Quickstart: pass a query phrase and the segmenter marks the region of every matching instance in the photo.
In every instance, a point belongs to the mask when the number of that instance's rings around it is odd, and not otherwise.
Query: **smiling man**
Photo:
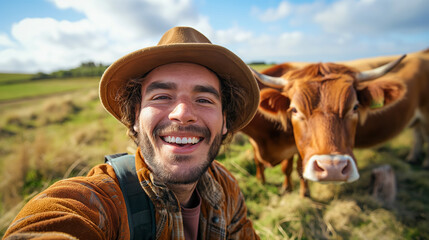
[[[133,128],[138,134],[138,143],[146,162],[154,174],[165,183],[170,185],[173,190],[178,184],[189,184],[191,193],[197,181],[207,169],[217,154],[221,144],[222,136],[227,133],[224,116],[223,116],[219,81],[214,73],[199,65],[188,63],[172,63],[155,68],[144,80],[142,86],[143,95],[140,108],[136,115],[136,120]],[[187,201],[179,201],[183,204]]]
[[[103,75],[100,84],[100,98],[105,109],[127,127],[129,136],[136,142],[138,148],[132,163],[138,187],[145,195],[153,208],[153,231],[140,231],[138,238],[149,239],[258,239],[251,222],[247,217],[247,211],[243,196],[235,179],[222,165],[214,160],[223,142],[247,124],[255,114],[259,100],[259,90],[250,70],[243,61],[227,49],[213,44],[203,35],[194,29],[186,27],[176,27],[167,31],[156,46],[145,48],[126,55],[112,64]],[[112,164],[102,164],[93,168],[86,177],[78,177],[59,181],[35,197],[22,209],[5,234],[5,239],[132,239],[136,237],[132,224],[144,221],[128,213],[130,207],[118,173]],[[144,206],[143,202],[133,203],[138,206]]]

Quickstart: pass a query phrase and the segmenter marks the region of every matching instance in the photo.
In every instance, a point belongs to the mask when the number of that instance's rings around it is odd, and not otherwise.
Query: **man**
[[[102,76],[100,84],[100,98],[105,109],[128,128],[128,133],[138,146],[135,158],[135,166],[141,186],[154,205],[156,224],[156,239],[259,239],[246,215],[247,210],[237,182],[227,170],[214,160],[223,141],[246,125],[254,116],[259,100],[259,91],[256,82],[248,68],[237,56],[223,47],[211,44],[207,38],[196,30],[186,27],[175,27],[165,33],[157,46],[145,48],[129,54],[114,62]],[[22,209],[5,234],[6,239],[36,238],[45,239],[129,239],[130,235],[124,198],[114,170],[110,164],[102,164],[93,168],[86,177],[78,177],[59,181],[35,197]]]

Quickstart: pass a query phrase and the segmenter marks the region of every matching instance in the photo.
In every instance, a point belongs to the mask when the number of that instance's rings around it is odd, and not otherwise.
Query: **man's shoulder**
[[[104,190],[104,188],[111,188],[111,185],[118,185],[118,181],[115,174],[113,169],[110,165],[106,164],[100,164],[95,166],[90,170],[86,176],[77,176],[64,179],[57,182],[52,185],[52,187],[58,187],[79,185],[85,188],[88,188],[94,190]]]

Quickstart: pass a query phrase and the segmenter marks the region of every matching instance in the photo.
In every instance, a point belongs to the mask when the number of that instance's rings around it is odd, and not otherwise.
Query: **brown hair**
[[[222,107],[222,111],[226,116],[226,124],[228,131],[223,137],[223,141],[229,142],[234,134],[239,130],[235,128],[234,124],[237,120],[240,113],[245,111],[246,102],[244,89],[237,84],[238,83],[227,78],[222,78],[215,73],[220,82]],[[148,73],[147,72],[144,76],[129,80],[118,92],[115,99],[120,107],[120,112],[122,117],[121,122],[128,128],[127,133],[133,141],[137,143],[137,138],[138,134],[134,129],[136,112],[140,106],[142,100],[141,89],[143,82]]]

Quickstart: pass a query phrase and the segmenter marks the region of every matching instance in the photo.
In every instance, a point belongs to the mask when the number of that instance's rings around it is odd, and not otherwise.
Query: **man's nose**
[[[188,124],[196,122],[197,118],[191,103],[188,101],[181,101],[175,105],[173,110],[171,111],[169,115],[169,119],[173,121],[177,121],[182,124]]]

